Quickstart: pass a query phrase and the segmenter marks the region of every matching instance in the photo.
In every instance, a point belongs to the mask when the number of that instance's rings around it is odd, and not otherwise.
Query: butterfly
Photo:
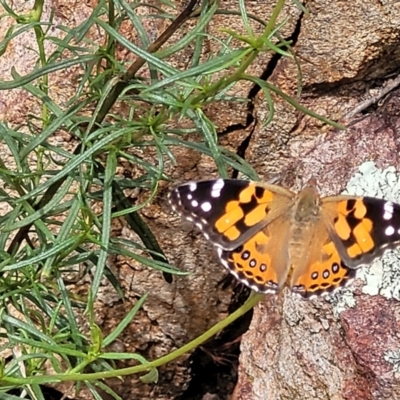
[[[328,293],[351,282],[355,277],[357,267],[369,264],[386,250],[400,245],[400,205],[378,198],[341,195],[320,198],[313,179],[297,194],[280,186],[258,182],[228,179],[192,181],[176,187],[169,194],[170,203],[176,212],[196,225],[204,235],[216,248],[223,266],[240,281],[259,293],[278,293],[285,286],[305,298]]]

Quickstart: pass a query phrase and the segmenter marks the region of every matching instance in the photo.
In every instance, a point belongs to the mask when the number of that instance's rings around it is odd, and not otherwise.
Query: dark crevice
[[[205,394],[215,394],[221,399],[227,399],[233,391],[237,381],[237,377],[239,362],[241,336],[247,331],[251,321],[253,313],[251,309],[250,311],[234,322],[226,328],[215,337],[198,348],[192,353],[188,361],[191,369],[191,381],[185,393],[174,399],[177,400],[202,400]],[[238,295],[237,301],[242,304],[250,293],[249,289],[245,288],[241,285],[237,285]],[[234,309],[228,311],[231,312],[238,308],[238,304],[236,304]]]
[[[237,150],[237,155],[243,158],[245,158],[245,152],[248,147],[253,133],[255,128],[255,125],[251,130],[249,134],[242,142],[238,147]]]
[[[363,92],[366,86],[370,89],[383,87],[382,86],[390,79],[399,75],[399,68],[395,67],[393,68],[391,64],[384,61],[394,57],[394,54],[398,54],[399,42],[396,42],[383,47],[380,51],[374,58],[364,62],[362,70],[355,77],[344,78],[334,82],[323,82],[303,87],[303,91],[311,93],[314,97],[318,97],[322,94],[330,93],[341,90],[344,87],[350,85],[361,85]]]
[[[247,98],[249,99],[247,106],[247,115],[245,124],[234,124],[228,127],[222,132],[218,133],[220,137],[239,130],[246,129],[255,122],[254,111],[254,100],[261,89],[259,85],[254,85],[249,91]],[[283,55],[274,52],[266,67],[259,77],[261,80],[267,81],[272,75]],[[284,39],[284,41],[289,42],[293,48],[296,44],[300,34],[303,17],[303,13],[300,14],[294,29],[291,35]],[[247,137],[242,142],[237,149],[237,153],[240,157],[245,158],[245,153],[249,145],[253,133],[255,129],[255,125]],[[237,178],[238,174],[238,170],[234,170],[232,174],[232,178]],[[281,49],[285,51],[289,49],[286,46]]]
[[[278,63],[283,56],[281,54],[275,53],[271,58],[262,74],[261,74],[259,78],[266,81],[270,78],[276,68]],[[302,13],[296,23],[294,30],[290,36],[284,39],[284,41],[289,42],[292,48],[296,45],[300,34],[303,15]],[[261,89],[259,85],[254,85],[249,92],[248,99],[253,100]],[[289,49],[286,47],[282,47],[282,50],[286,51]],[[249,111],[253,112],[254,106],[252,102],[252,107]]]
[[[329,93],[333,95],[337,94],[340,97],[344,87],[352,85],[357,89],[365,93],[367,89],[370,90],[375,89],[379,89],[385,86],[386,83],[400,74],[400,68],[393,69],[395,70],[387,72],[382,76],[373,78],[368,80],[365,75],[357,77],[345,78],[335,82],[327,82],[319,83],[303,87],[303,91],[308,93],[308,96],[316,98],[324,94]]]

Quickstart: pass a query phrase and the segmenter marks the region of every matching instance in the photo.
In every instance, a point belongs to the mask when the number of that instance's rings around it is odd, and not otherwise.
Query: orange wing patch
[[[264,189],[250,182],[239,194],[239,199],[230,201],[225,206],[224,211],[219,219],[215,223],[215,229],[231,241],[234,241],[238,239],[242,232],[259,224],[266,218],[269,209],[268,205],[273,201],[275,196],[273,192]]]
[[[236,276],[240,281],[245,282],[248,286],[250,281],[253,289],[264,293],[277,291],[279,286],[277,272],[274,267],[272,258],[268,251],[268,246],[270,239],[267,232],[260,231],[243,245],[232,251],[219,250],[219,254],[222,262],[226,268]]]
[[[338,236],[344,243],[347,255],[351,259],[359,259],[362,255],[373,251],[375,247],[375,243],[372,236],[373,232],[373,221],[366,216],[368,211],[362,199],[347,200],[338,202],[337,208],[339,213],[337,219],[334,224],[335,231]]]
[[[309,297],[326,292],[330,292],[341,286],[348,284],[355,277],[356,271],[345,266],[333,241],[330,241],[325,244],[321,250],[321,257],[306,268],[302,275],[295,275],[291,285],[293,291],[300,294],[304,297]]]

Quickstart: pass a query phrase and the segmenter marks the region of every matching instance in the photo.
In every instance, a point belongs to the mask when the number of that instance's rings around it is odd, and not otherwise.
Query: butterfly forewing
[[[328,224],[328,228],[342,258],[345,264],[351,268],[356,268],[366,264],[370,264],[373,260],[382,255],[385,250],[393,248],[400,244],[400,205],[385,200],[368,197],[337,197],[338,201],[333,197],[326,199],[326,205],[325,209],[330,211],[331,218]],[[332,214],[336,212],[336,215],[332,218]]]
[[[240,180],[229,180],[220,179],[216,180],[192,182],[179,186],[171,191],[170,196],[171,203],[176,212],[195,224],[213,244],[226,250],[233,250],[248,240],[272,220],[281,215],[292,202],[293,193],[278,186],[262,184]]]

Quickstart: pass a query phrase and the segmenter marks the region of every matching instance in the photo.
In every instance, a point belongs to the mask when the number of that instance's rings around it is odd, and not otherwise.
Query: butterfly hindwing
[[[221,249],[217,249],[222,263],[236,278],[257,292],[266,293],[276,293],[284,286],[286,278],[288,274],[290,266],[287,249],[290,220],[283,215],[274,220],[253,236],[242,245],[232,251],[228,251]]]
[[[315,253],[311,248],[311,258],[307,261],[306,268],[302,269],[294,269],[291,284],[292,291],[306,298],[310,298],[325,293],[329,293],[342,286],[349,284],[355,277],[357,271],[346,266],[335,244],[332,240],[328,240],[322,245],[315,248]]]
[[[215,246],[228,250],[232,250],[239,246],[249,239],[272,219],[278,216],[292,200],[293,193],[280,187],[241,180],[219,179],[215,180],[192,182],[181,185],[171,191],[170,196],[170,202],[175,210],[188,220],[193,222]]]

